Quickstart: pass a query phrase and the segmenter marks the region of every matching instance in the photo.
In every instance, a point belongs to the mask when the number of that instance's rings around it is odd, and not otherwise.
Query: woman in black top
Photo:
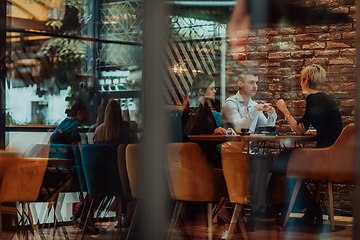
[[[324,69],[318,65],[310,65],[305,67],[301,73],[301,84],[302,92],[307,95],[306,102],[306,109],[304,114],[300,121],[297,122],[292,116],[287,108],[283,99],[281,99],[275,104],[283,114],[294,132],[299,135],[303,134],[308,130],[310,126],[314,127],[317,131],[317,139],[316,148],[323,148],[331,146],[336,141],[342,130],[342,122],[340,113],[338,107],[333,99],[328,95],[321,91],[325,81],[326,73]],[[305,185],[302,185],[299,194],[301,194],[302,198],[298,204],[306,205],[303,207],[307,207],[307,211],[302,220],[303,222],[308,223],[312,222],[316,219],[318,224],[323,219],[320,219],[322,214],[320,207],[313,200]],[[279,156],[275,163],[273,171],[273,179],[280,178],[287,182],[286,174],[289,158],[292,150],[284,150]],[[271,184],[275,189],[278,184]],[[288,186],[290,184],[283,184]]]
[[[186,142],[190,141],[187,135],[210,134],[217,134],[222,135],[226,134],[226,129],[221,127],[217,127],[216,121],[208,104],[206,100],[214,100],[216,91],[215,88],[215,83],[214,78],[204,73],[200,73],[194,78],[192,88],[189,95],[189,102],[184,104],[186,105],[182,115],[183,137],[183,141]],[[198,142],[208,160],[212,165],[212,166],[220,168],[221,166],[221,161],[220,154],[214,142]]]

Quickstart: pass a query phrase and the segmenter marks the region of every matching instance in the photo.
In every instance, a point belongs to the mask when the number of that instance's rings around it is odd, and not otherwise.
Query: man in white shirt
[[[250,132],[254,133],[256,127],[275,126],[277,116],[276,112],[272,106],[268,103],[260,102],[262,103],[257,103],[250,98],[256,95],[258,84],[258,76],[255,71],[246,69],[240,72],[238,82],[239,90],[236,95],[227,98],[225,102],[222,107],[222,122],[235,130],[235,132],[240,133],[242,128],[248,128]],[[265,113],[267,116],[266,118]]]
[[[236,95],[227,98],[222,107],[222,125],[226,125],[228,127],[232,127],[237,133],[241,133],[241,129],[245,128],[249,129],[251,133],[255,132],[256,127],[275,126],[277,115],[275,109],[268,103],[263,102],[259,103],[255,102],[250,98],[255,96],[258,88],[258,75],[254,70],[245,69],[240,72],[238,82],[239,90]],[[267,177],[273,164],[273,159],[268,159],[263,161],[262,156],[252,154],[250,163],[251,167],[251,171],[254,175],[253,190],[255,196],[258,195],[256,214],[259,217],[263,216],[264,217],[268,216],[269,212],[267,206],[266,191]],[[250,154],[252,152],[250,148]],[[270,158],[272,156],[266,156]]]

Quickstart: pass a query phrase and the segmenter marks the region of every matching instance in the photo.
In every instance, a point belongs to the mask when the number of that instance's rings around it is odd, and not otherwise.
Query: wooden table
[[[188,136],[192,141],[197,142],[205,142],[209,141],[221,143],[222,142],[236,141],[243,142],[260,142],[260,144],[256,150],[255,155],[261,147],[263,150],[263,155],[265,152],[265,146],[267,142],[282,142],[285,147],[285,143],[290,143],[294,142],[294,148],[298,142],[300,148],[301,146],[299,142],[306,141],[316,141],[316,135],[307,134],[305,135],[277,135],[261,134],[239,135],[223,135],[205,134],[202,135],[190,135]],[[254,231],[255,214],[255,210],[257,207],[257,197],[259,194],[258,192],[252,204],[251,215],[251,231]],[[260,170],[263,164],[261,160],[261,165]],[[257,187],[258,191],[259,191],[259,186]],[[249,150],[249,146],[247,149]]]
[[[316,140],[316,135],[271,135],[261,134],[239,135],[220,135],[208,134],[205,134],[201,135],[189,135],[188,137],[193,141],[206,141],[225,142],[229,141],[252,142],[271,142],[290,141],[294,142],[299,141],[312,141]]]

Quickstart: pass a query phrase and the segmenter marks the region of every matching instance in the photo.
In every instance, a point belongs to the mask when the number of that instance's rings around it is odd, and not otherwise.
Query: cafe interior
[[[356,20],[358,15],[356,0],[184,0],[172,1],[150,0],[7,0],[0,2],[0,78],[1,82],[0,147],[0,239],[167,239],[360,239],[360,210],[356,202],[360,201],[360,164],[359,131],[356,124],[360,105],[360,87],[355,84],[355,76],[360,74],[357,62]]]

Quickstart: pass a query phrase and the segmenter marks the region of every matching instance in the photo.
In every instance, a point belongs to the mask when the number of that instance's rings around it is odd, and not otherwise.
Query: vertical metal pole
[[[0,103],[1,107],[0,118],[0,149],[5,149],[5,111],[6,107],[5,96],[5,90],[6,72],[6,68],[4,68],[4,69],[0,71]],[[4,57],[6,53],[6,15],[7,1],[1,1],[0,6],[0,58]]]
[[[143,201],[144,205],[142,216],[144,238],[151,239],[155,240],[164,239],[164,221],[166,206],[166,187],[167,187],[163,160],[165,144],[164,111],[163,84],[164,62],[165,30],[165,5],[163,0],[146,0],[144,3],[144,16],[143,27],[144,31],[143,60],[143,65],[144,127],[145,149],[143,156],[143,162],[144,172],[143,170],[144,197]]]
[[[355,76],[356,76],[355,93],[355,124],[356,122],[355,129],[354,164],[354,198],[352,199],[353,213],[354,220],[353,221],[353,239],[360,239],[360,206],[357,204],[360,200],[360,141],[359,143],[360,137],[359,115],[360,113],[360,86],[358,78],[360,73],[360,66],[359,61],[356,61],[356,68],[355,66],[356,71]],[[360,37],[360,31],[356,31],[356,49],[358,49]],[[356,51],[356,58],[359,59],[360,55],[360,51]],[[360,15],[359,10],[356,13],[356,19],[359,19]],[[355,1],[358,9],[360,6],[359,1]]]

